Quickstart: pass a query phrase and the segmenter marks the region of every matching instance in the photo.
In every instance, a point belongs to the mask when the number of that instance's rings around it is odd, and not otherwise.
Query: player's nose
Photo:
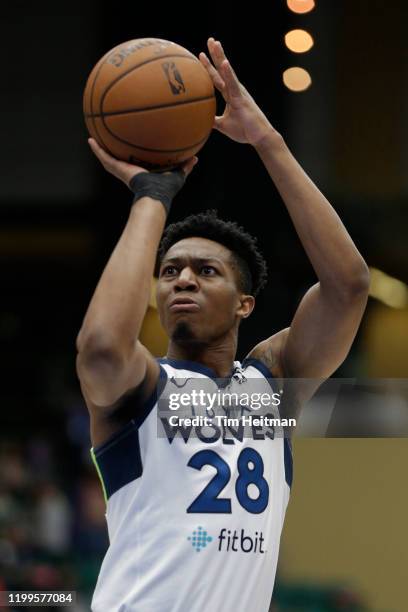
[[[187,266],[182,269],[177,278],[175,285],[175,290],[177,291],[188,290],[193,291],[198,289],[198,285],[197,281],[196,276],[193,271],[190,267]]]

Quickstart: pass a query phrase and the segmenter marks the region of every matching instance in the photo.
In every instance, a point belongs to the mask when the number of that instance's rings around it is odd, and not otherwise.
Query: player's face
[[[246,299],[238,289],[238,273],[233,264],[230,250],[218,243],[204,238],[194,237],[181,240],[173,245],[166,254],[162,262],[157,287],[157,305],[162,324],[169,336],[175,341],[207,344],[221,338],[236,328],[239,321],[243,316],[248,316],[253,307],[253,298]]]

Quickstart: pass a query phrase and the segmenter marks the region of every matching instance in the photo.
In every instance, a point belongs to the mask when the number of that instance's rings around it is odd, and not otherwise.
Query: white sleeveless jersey
[[[107,442],[91,451],[107,500],[106,515],[110,544],[102,564],[92,602],[94,612],[268,612],[271,600],[278,557],[280,537],[292,482],[292,458],[290,444],[275,427],[253,425],[245,429],[245,436],[236,428],[220,422],[218,427],[214,424],[214,413],[206,412],[213,420],[209,426],[179,424],[181,412],[173,407],[168,413],[178,418],[164,422],[160,416],[163,397],[178,397],[205,383],[206,390],[220,391],[212,370],[195,362],[160,359],[160,388],[143,407],[135,406],[133,419]],[[256,392],[277,393],[278,389],[267,368],[258,360],[250,359],[240,363],[236,362],[227,386],[228,393],[250,393],[255,379]],[[184,414],[198,415],[184,399]],[[273,407],[267,412],[279,419],[279,407]]]

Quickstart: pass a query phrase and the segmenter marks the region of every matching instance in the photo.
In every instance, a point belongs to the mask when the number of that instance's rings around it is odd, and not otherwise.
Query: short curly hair
[[[231,251],[233,260],[239,270],[239,288],[242,292],[256,296],[266,283],[267,279],[267,266],[264,258],[257,247],[257,239],[248,233],[240,226],[236,222],[228,221],[219,218],[216,210],[208,210],[201,213],[188,216],[182,221],[171,224],[166,228],[159,247],[158,256],[160,263],[169,249],[177,242],[186,238],[195,237],[207,238],[223,245]]]

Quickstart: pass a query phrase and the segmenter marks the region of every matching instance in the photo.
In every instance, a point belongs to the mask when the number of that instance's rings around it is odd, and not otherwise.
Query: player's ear
[[[255,305],[255,300],[254,296],[241,294],[239,298],[239,306],[237,314],[243,318],[249,317],[253,310]]]

